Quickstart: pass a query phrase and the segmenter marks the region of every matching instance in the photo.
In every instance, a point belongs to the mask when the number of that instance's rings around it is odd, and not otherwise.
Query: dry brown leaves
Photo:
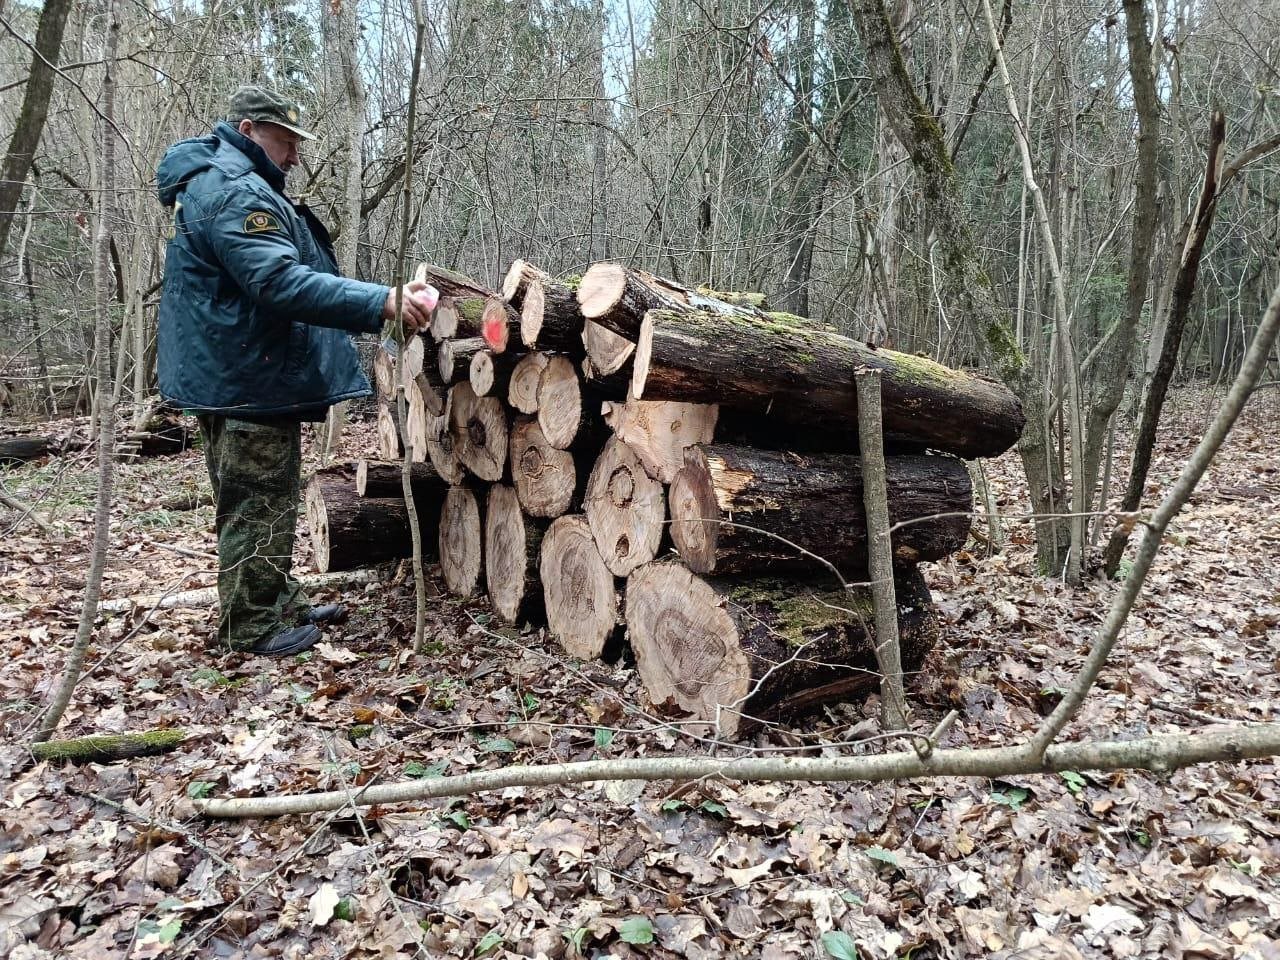
[[[88,550],[93,474],[84,462],[10,470],[11,488],[52,515],[60,536],[45,539],[24,528],[0,545],[0,693],[7,746],[0,751],[0,952],[16,958],[525,956],[676,957],[1279,957],[1280,791],[1275,763],[1221,764],[1162,777],[1133,773],[864,785],[625,784],[496,794],[392,808],[249,823],[206,822],[193,815],[191,795],[299,791],[533,763],[707,749],[646,716],[634,672],[623,665],[566,665],[543,635],[489,629],[483,605],[432,600],[427,656],[408,656],[413,602],[402,582],[348,595],[353,621],[310,657],[282,663],[206,652],[213,611],[181,610],[105,621],[64,734],[183,724],[193,736],[178,754],[104,767],[32,766],[22,745],[54,680],[74,629]],[[1207,721],[1275,720],[1280,578],[1280,482],[1273,427],[1280,404],[1274,393],[1260,397],[1172,534],[1113,663],[1068,735],[1119,738],[1198,727]],[[1034,576],[1025,523],[1009,523],[1013,546],[994,558],[975,545],[929,573],[949,629],[911,693],[922,729],[953,707],[962,711],[947,746],[1000,744],[1029,733],[1076,671],[1114,587],[1097,581],[1076,592]],[[123,467],[106,597],[211,584],[207,562],[157,546],[210,551],[210,508],[180,514],[153,507],[165,495],[202,484],[199,454]],[[1211,412],[1211,397],[1182,396],[1152,483],[1167,485]],[[876,711],[874,704],[842,707],[746,746],[833,743]],[[1016,461],[991,464],[1005,511],[1023,508]],[[371,446],[358,429],[347,438],[352,456]]]

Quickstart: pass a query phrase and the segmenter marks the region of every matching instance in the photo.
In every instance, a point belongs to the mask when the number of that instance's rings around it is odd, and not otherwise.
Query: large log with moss
[[[845,591],[775,580],[703,579],[678,563],[659,561],[638,569],[626,583],[626,622],[639,673],[649,699],[656,705],[671,702],[697,719],[713,723],[724,737],[740,736],[762,723],[790,719],[828,703],[851,700],[878,690],[873,610],[868,589]],[[929,590],[915,568],[901,576],[896,584],[903,669],[909,674],[918,668],[938,637],[938,625]]]
[[[715,443],[687,450],[669,491],[672,539],[684,562],[699,574],[772,574],[787,572],[824,575],[813,554],[833,564],[847,580],[864,579],[868,568],[867,533],[860,458],[847,455],[799,455]],[[964,462],[950,457],[912,455],[887,457],[887,485],[894,564],[904,566],[941,559],[963,546],[969,531],[973,488]]]
[[[1024,422],[1020,402],[1005,386],[976,374],[951,369],[927,358],[871,347],[850,338],[809,326],[806,321],[783,314],[756,316],[681,309],[649,311],[641,324],[633,364],[631,398],[716,403],[745,415],[765,435],[786,436],[790,430],[822,429],[828,450],[857,450],[855,371],[863,366],[881,370],[886,447],[928,447],[968,458],[999,455],[1018,441]]]

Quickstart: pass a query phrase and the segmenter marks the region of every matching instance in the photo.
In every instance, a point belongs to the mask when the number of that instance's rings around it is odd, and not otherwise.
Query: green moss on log
[[[185,740],[185,730],[177,728],[118,735],[94,735],[68,740],[37,743],[31,745],[31,753],[38,760],[105,763],[135,757],[157,755],[171,751]]]
[[[486,304],[485,299],[476,297],[471,298],[461,298],[454,301],[455,307],[461,317],[474,325],[479,326]]]
[[[800,588],[798,593],[796,583],[780,580],[764,579],[740,582],[726,591],[729,600],[751,611],[753,615],[761,615],[767,626],[792,647],[799,647],[810,641],[818,634],[834,630],[842,630],[852,623],[861,620],[869,621],[874,616],[868,591],[847,592],[839,590],[810,591]]]

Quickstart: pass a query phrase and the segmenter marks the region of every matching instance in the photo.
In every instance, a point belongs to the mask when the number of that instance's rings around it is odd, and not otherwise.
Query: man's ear
[[[242,119],[239,123],[237,127],[238,132],[247,137],[249,136],[252,128],[253,122],[247,119]]]

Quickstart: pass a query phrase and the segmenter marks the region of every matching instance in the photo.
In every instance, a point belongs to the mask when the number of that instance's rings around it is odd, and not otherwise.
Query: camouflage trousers
[[[220,608],[217,637],[220,644],[243,651],[258,641],[296,623],[297,617],[309,604],[291,570],[300,488],[301,452],[301,425],[298,421],[282,420],[252,422],[214,415],[200,415],[198,420],[214,497],[219,560],[218,585]]]

